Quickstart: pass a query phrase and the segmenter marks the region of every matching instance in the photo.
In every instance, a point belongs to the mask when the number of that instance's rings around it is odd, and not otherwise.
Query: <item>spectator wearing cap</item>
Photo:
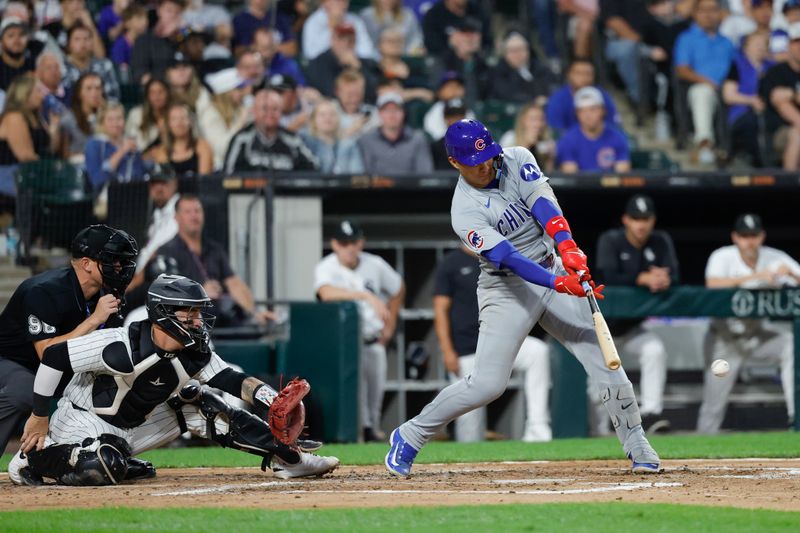
[[[745,362],[753,359],[778,365],[789,422],[793,421],[795,414],[794,389],[794,341],[790,323],[758,319],[718,318],[711,320],[706,342],[703,400],[699,411],[697,429],[701,433],[718,433],[722,425],[730,393]],[[713,289],[731,288],[760,289],[797,286],[800,281],[800,265],[784,251],[764,245],[766,234],[761,218],[756,213],[747,213],[739,216],[735,222],[731,236],[734,245],[724,246],[712,252],[707,263],[705,273],[706,287]],[[714,376],[709,369],[711,361],[722,357],[730,364],[730,372],[725,376]]]
[[[716,161],[713,149],[715,142],[713,127],[713,117],[718,105],[717,93],[729,70],[736,52],[732,43],[718,32],[722,12],[717,0],[698,0],[693,11],[694,24],[687,30],[680,34],[675,45],[674,60],[677,78],[690,84],[688,95],[688,102],[694,127],[695,159],[701,164],[712,164]]]
[[[114,64],[126,72],[126,76],[129,76],[129,69],[133,47],[136,40],[147,31],[148,25],[148,17],[145,8],[137,4],[131,4],[122,12],[122,23],[123,31],[113,42],[111,49],[110,57]],[[127,79],[121,81],[127,83]]]
[[[366,99],[374,102],[375,90],[380,74],[380,68],[374,60],[359,57],[356,51],[356,35],[354,26],[348,23],[344,23],[334,27],[330,48],[310,61],[307,71],[309,84],[319,90],[322,95],[329,97],[334,97],[334,81],[341,72],[347,69],[355,69],[362,73],[366,82]],[[342,0],[328,0],[337,2]]]
[[[95,25],[94,19],[87,6],[85,0],[60,0],[60,18],[54,19],[41,27],[51,36],[61,48],[67,48],[68,33],[71,28],[76,25],[81,25],[90,29],[91,35],[91,40],[92,56],[99,58],[106,58],[105,46],[101,36]]]
[[[98,58],[93,55],[91,29],[78,23],[68,30],[68,38],[63,83],[68,95],[71,95],[73,88],[81,76],[88,73],[95,73],[102,81],[104,94],[107,99],[113,101],[120,101],[120,87],[113,64],[110,60],[103,58]]]
[[[365,172],[374,175],[400,175],[407,174],[424,175],[433,171],[433,164],[427,140],[422,132],[416,131],[405,125],[405,114],[402,96],[396,93],[385,93],[379,98],[377,104],[381,125],[377,128],[366,132],[358,141],[364,163]]]
[[[489,83],[490,69],[481,49],[481,22],[470,17],[464,18],[448,37],[449,48],[444,52],[436,56],[431,72],[431,80],[439,80],[443,73],[451,71],[458,72],[464,84],[465,90],[464,98],[470,106],[485,98]]]
[[[167,120],[162,142],[152,150],[151,156],[154,161],[162,165],[169,164],[178,177],[195,177],[207,175],[213,170],[213,152],[208,142],[198,134],[193,113],[190,107],[185,103],[174,101],[167,109]]]
[[[521,34],[515,31],[510,33],[502,42],[502,57],[496,66],[492,69],[490,77],[492,82],[488,84],[487,98],[523,104],[533,101],[542,103],[557,89],[558,79],[548,68],[531,59],[531,51],[529,41]]]
[[[773,151],[782,157],[783,168],[787,170],[797,170],[800,166],[800,108],[797,103],[800,95],[800,22],[791,25],[787,31],[790,40],[788,58],[786,62],[777,64],[768,70],[759,84],[759,94],[766,105],[765,118],[766,135]]]
[[[359,174],[364,172],[363,160],[357,142],[352,138],[342,138],[340,134],[340,118],[338,106],[334,100],[324,98],[316,104],[311,112],[308,129],[302,132],[302,136],[306,144],[319,160],[319,169],[322,173],[331,174]]]
[[[748,155],[753,166],[759,167],[763,166],[759,141],[759,115],[764,111],[765,105],[758,93],[758,86],[762,77],[773,64],[768,58],[768,44],[769,34],[765,32],[753,32],[745,37],[741,49],[736,55],[722,88],[723,101],[729,106],[727,120],[731,130],[731,155],[744,152]]]
[[[97,119],[99,132],[93,136],[87,141],[84,152],[85,156],[85,169],[93,190],[98,192],[111,182],[129,182],[143,179],[146,167],[141,154],[138,150],[134,139],[125,136],[125,112],[121,104],[111,101],[100,108]]]
[[[539,166],[545,170],[552,169],[555,156],[555,144],[546,120],[544,108],[535,103],[528,103],[521,108],[516,117],[514,129],[508,131],[501,137],[500,144],[504,146],[524,146],[534,155]]]
[[[168,165],[156,165],[144,176],[147,182],[149,206],[151,210],[146,230],[147,242],[140,250],[136,268],[136,275],[130,285],[129,291],[141,283],[142,279],[142,273],[151,259],[159,248],[174,238],[178,232],[178,226],[175,217],[175,207],[180,195],[178,191],[178,179],[172,168]]]
[[[602,93],[596,87],[585,87],[575,92],[574,103],[579,123],[569,130],[559,139],[556,150],[557,162],[560,170],[567,173],[608,171],[619,172],[628,172],[631,167],[627,139],[617,128],[606,125],[604,121],[605,107]]]
[[[782,13],[785,23],[776,28],[771,31],[770,36],[769,49],[772,59],[777,63],[783,62],[788,60],[790,39],[788,33],[788,27],[795,23],[800,23],[800,0],[785,0],[782,7]]]
[[[174,55],[177,50],[175,39],[182,27],[182,13],[186,6],[186,0],[160,0],[156,9],[157,19],[155,26],[137,38],[132,52],[131,73],[131,78],[134,83],[145,83],[152,77],[161,78],[165,75],[166,69],[173,60]]]
[[[297,81],[289,75],[276,74],[267,79],[269,86],[279,91],[283,98],[283,105],[281,121],[281,126],[291,132],[296,133],[307,126],[312,110],[321,97],[318,91],[312,88],[304,88],[298,87]]]
[[[434,140],[439,140],[443,138],[448,127],[447,121],[443,113],[445,104],[449,100],[456,99],[465,100],[465,87],[460,73],[453,71],[443,72],[438,82],[436,93],[436,101],[426,113],[423,120],[423,128],[430,138]],[[475,114],[467,107],[465,118],[470,119],[476,119]]]
[[[462,98],[453,98],[444,102],[443,116],[447,128],[454,123],[466,118],[467,111],[466,104]],[[446,148],[443,139],[439,138],[430,142],[430,147],[435,170],[450,170],[452,167],[449,162]]]
[[[363,251],[365,242],[363,229],[355,221],[345,220],[336,225],[330,244],[333,251],[316,265],[314,273],[314,286],[318,299],[324,302],[333,301],[354,301],[359,310],[361,332],[360,383],[360,415],[364,441],[385,440],[385,435],[381,430],[381,418],[387,366],[386,355],[386,346],[394,335],[400,310],[405,296],[405,287],[401,276],[381,257]]]
[[[622,228],[609,229],[599,236],[593,273],[600,282],[616,286],[633,286],[644,287],[652,293],[660,293],[679,283],[679,266],[673,242],[668,233],[655,229],[656,212],[653,200],[645,195],[634,195],[627,201],[622,220]],[[640,390],[642,425],[647,433],[665,432],[669,427],[669,422],[663,415],[663,397],[667,374],[667,354],[664,344],[658,335],[644,328],[642,319],[611,321],[610,326],[622,357],[638,357],[641,370]],[[607,414],[597,418],[605,426],[597,431],[603,435],[609,432]],[[603,407],[598,402],[595,407]]]
[[[377,55],[375,47],[363,22],[357,15],[348,12],[349,0],[322,0],[320,7],[313,12],[306,21],[303,27],[302,44],[302,55],[309,60],[313,60],[333,46],[333,39],[337,27],[351,27],[354,41],[353,49],[356,56],[363,59],[376,59]]]
[[[392,28],[405,38],[402,47],[402,55],[418,55],[424,52],[424,46],[422,30],[418,20],[411,9],[405,6],[403,0],[372,0],[371,5],[365,8],[360,12],[360,16],[363,21],[375,47],[379,49],[382,36],[387,29]]]
[[[166,80],[170,88],[170,92],[172,100],[187,105],[193,113],[202,113],[210,104],[210,94],[208,90],[201,82],[197,72],[190,61],[189,57],[181,52],[176,52],[171,63],[166,71]]]
[[[339,74],[335,81],[335,94],[340,113],[340,130],[342,138],[355,138],[375,127],[379,124],[378,112],[375,106],[365,102],[366,83],[363,75],[357,70],[348,69]]]
[[[14,17],[4,17],[0,26],[0,90],[6,91],[15,77],[23,73],[34,70],[34,59],[28,50],[28,29],[21,19]]]
[[[225,173],[260,171],[279,171],[316,170],[317,166],[316,158],[299,136],[288,131],[280,126],[283,104],[283,98],[280,92],[272,88],[266,87],[258,90],[254,96],[253,113],[254,122],[240,131],[232,138],[225,157],[224,168]]]
[[[464,21],[468,18],[478,25],[476,31],[480,36],[478,46],[486,50],[491,50],[493,46],[493,38],[491,33],[490,22],[491,18],[483,11],[478,2],[471,0],[442,0],[433,5],[424,15],[422,26],[424,37],[425,48],[429,54],[436,56],[444,55],[449,50],[448,36],[464,28]]]
[[[239,73],[236,68],[229,68],[209,75],[205,79],[207,84],[212,90],[211,104],[198,115],[200,129],[212,148],[215,168],[221,168],[231,138],[252,119],[252,106],[245,104],[245,98],[248,94],[250,85]]]
[[[234,46],[237,55],[252,44],[256,30],[260,28],[273,29],[277,35],[278,50],[283,54],[290,57],[297,55],[298,51],[298,46],[291,22],[287,16],[273,5],[273,0],[248,0],[246,9],[238,14],[233,18]]]
[[[292,76],[302,86],[306,86],[307,82],[296,60],[281,53],[278,48],[279,37],[276,31],[266,28],[258,28],[254,34],[252,49],[258,53],[264,66],[264,75],[267,77],[277,74],[283,74]]]
[[[145,153],[161,141],[162,135],[166,128],[166,113],[171,100],[170,88],[166,82],[158,78],[151,78],[144,86],[144,102],[129,111],[126,123],[126,136],[136,139],[138,151]]]
[[[594,86],[601,92],[606,110],[606,122],[610,125],[617,124],[621,122],[612,98],[605,90],[595,85],[595,69],[591,61],[584,59],[575,59],[569,66],[566,76],[567,83],[553,93],[546,104],[546,112],[548,125],[561,135],[578,123],[574,105],[574,94],[583,87]]]

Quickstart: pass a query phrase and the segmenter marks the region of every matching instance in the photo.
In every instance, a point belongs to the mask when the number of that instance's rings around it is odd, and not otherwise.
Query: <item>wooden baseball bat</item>
[[[594,327],[600,348],[607,368],[615,370],[621,366],[621,362],[614,342],[607,324],[600,310],[595,296],[591,287],[588,282],[582,282],[582,286],[585,291],[592,315]]]

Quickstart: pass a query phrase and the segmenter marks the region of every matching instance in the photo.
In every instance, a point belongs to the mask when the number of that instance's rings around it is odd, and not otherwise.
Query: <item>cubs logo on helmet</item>
[[[475,249],[479,249],[483,247],[484,241],[483,237],[477,232],[472,230],[468,233],[467,237],[469,244]]]
[[[475,141],[474,145],[476,150],[481,151],[483,151],[486,147],[486,143],[484,139],[480,138]]]

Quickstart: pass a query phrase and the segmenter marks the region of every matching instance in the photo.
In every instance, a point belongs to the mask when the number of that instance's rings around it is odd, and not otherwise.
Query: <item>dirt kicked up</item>
[[[585,461],[415,465],[413,477],[406,479],[391,477],[382,466],[343,466],[325,478],[283,481],[255,468],[224,468],[160,469],[155,479],[109,487],[18,487],[12,485],[6,474],[0,474],[0,512],[6,510],[116,506],[153,507],[234,507],[281,509],[526,503],[624,501],[651,503],[695,504],[800,511],[800,459],[727,459],[723,460],[666,460],[662,475],[632,475],[622,461]]]

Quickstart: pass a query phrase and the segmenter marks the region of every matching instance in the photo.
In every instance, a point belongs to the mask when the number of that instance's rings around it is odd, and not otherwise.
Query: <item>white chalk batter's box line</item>
[[[585,482],[584,485],[599,485],[585,488],[580,488],[545,490],[461,490],[435,489],[430,490],[418,489],[370,489],[356,490],[324,489],[271,491],[270,494],[306,494],[398,494],[453,494],[512,495],[516,494],[525,495],[563,495],[640,490],[654,488],[658,489],[679,487],[684,485],[676,482],[666,483],[661,482],[651,483],[603,483]],[[304,485],[304,482],[294,482],[284,483],[272,482],[270,483],[262,483],[231,485],[193,489],[151,494],[151,496],[193,496],[203,494],[219,493],[274,486],[278,484],[285,486],[289,484]]]

